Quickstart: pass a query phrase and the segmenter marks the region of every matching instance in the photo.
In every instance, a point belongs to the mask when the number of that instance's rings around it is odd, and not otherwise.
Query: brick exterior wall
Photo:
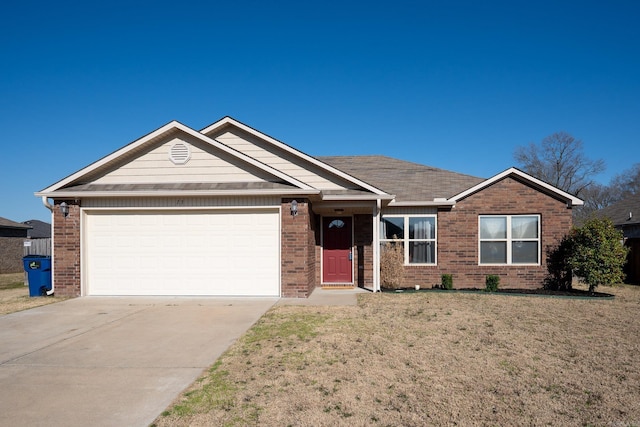
[[[315,288],[316,282],[316,218],[312,211],[309,201],[296,199],[298,203],[298,215],[294,217],[290,213],[290,203],[292,199],[282,199],[281,215],[281,297],[296,298],[307,298]]]
[[[358,214],[354,216],[354,260],[356,263],[355,276],[355,282],[358,287],[362,287],[373,288],[373,250],[372,246],[373,238],[373,215],[368,215]]]
[[[413,287],[416,283],[426,288],[440,283],[441,273],[453,274],[454,288],[484,288],[486,274],[496,274],[501,276],[501,288],[539,288],[546,273],[546,251],[556,245],[572,226],[572,211],[566,207],[566,203],[543,193],[516,179],[508,177],[460,201],[452,208],[443,208],[438,211],[438,266],[405,266],[404,286]],[[281,296],[287,297],[307,298],[320,282],[321,266],[320,217],[313,212],[310,202],[305,199],[298,200],[298,216],[290,216],[290,199],[283,199],[281,203]],[[541,219],[541,266],[478,266],[478,216],[483,214],[539,214]],[[54,246],[54,281],[56,296],[79,296],[81,292],[80,247],[80,206],[72,200],[66,200],[69,207],[69,216],[64,218],[56,205],[53,216]],[[361,287],[373,287],[373,217],[367,214],[353,216],[354,238],[355,283]]]
[[[440,283],[442,274],[452,274],[454,288],[484,288],[486,275],[492,274],[500,276],[500,288],[539,289],[546,274],[546,251],[556,245],[572,226],[572,210],[568,209],[565,202],[544,194],[520,181],[508,177],[456,203],[452,209],[442,209],[438,211],[437,248],[437,266],[406,266],[404,286],[413,287],[416,283],[426,288]],[[478,244],[478,216],[485,214],[539,214],[541,222],[541,266],[496,265],[486,266],[479,265]]]
[[[80,205],[72,200],[65,200],[69,208],[69,214],[66,218],[60,213],[59,204],[64,200],[56,200],[56,205],[53,211],[53,231],[54,235],[53,244],[53,260],[54,264],[53,271],[53,279],[55,295],[60,296],[81,296],[81,291],[80,244]]]

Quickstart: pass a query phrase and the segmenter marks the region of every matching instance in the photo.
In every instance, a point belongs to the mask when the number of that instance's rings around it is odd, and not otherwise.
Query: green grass
[[[222,362],[218,361],[209,369],[207,375],[199,379],[199,382],[204,384],[201,388],[195,389],[185,393],[185,399],[181,402],[175,405],[171,410],[163,412],[163,416],[175,415],[179,417],[213,409],[229,410],[235,405],[234,401],[236,389],[236,385],[226,380],[230,372],[220,369]]]
[[[317,336],[318,327],[327,320],[328,316],[321,316],[316,314],[298,313],[293,313],[290,315],[282,315],[271,312],[267,314],[252,328],[244,339],[244,343],[249,345],[263,341],[278,339],[287,339],[294,337],[301,341],[306,341]]]

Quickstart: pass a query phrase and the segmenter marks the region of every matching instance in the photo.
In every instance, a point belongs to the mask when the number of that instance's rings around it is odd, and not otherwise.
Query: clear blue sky
[[[305,1],[172,1],[44,2],[11,1],[2,6],[3,23],[0,27],[0,126],[2,136],[0,216],[16,221],[51,218],[34,193],[174,119],[198,130],[227,114],[311,155],[382,154],[487,178],[513,165],[514,147],[537,141],[561,129],[582,140],[587,157],[605,159],[608,171],[596,178],[603,183],[640,160],[640,1],[395,1],[391,2]]]

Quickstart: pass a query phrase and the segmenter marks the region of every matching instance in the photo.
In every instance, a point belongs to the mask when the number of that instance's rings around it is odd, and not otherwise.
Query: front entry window
[[[331,221],[328,226],[329,229],[333,228],[337,228],[339,229],[344,227],[345,226],[345,222],[343,220],[339,219],[335,219]]]

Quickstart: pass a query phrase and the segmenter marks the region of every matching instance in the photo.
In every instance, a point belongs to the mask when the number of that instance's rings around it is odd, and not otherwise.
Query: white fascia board
[[[143,137],[108,155],[49,187],[45,188],[36,194],[46,195],[55,191],[83,176],[118,158],[163,134],[175,129],[183,132],[215,147],[220,150],[256,167],[283,180],[304,190],[314,190],[312,187],[286,174],[244,154],[206,136],[177,121],[173,121],[148,134]]]
[[[279,148],[329,172],[339,177],[379,195],[385,195],[385,192],[362,181],[306,154],[261,132],[246,125],[232,118],[227,116],[200,131],[203,135],[209,133],[226,124],[231,124],[258,138],[262,139]]]
[[[452,197],[449,200],[456,202],[461,199],[482,189],[510,175],[515,175],[553,193],[570,202],[571,206],[581,206],[585,203],[581,199],[555,187],[524,172],[516,168],[512,167]]]
[[[284,190],[277,190],[223,190],[201,191],[196,190],[184,191],[172,190],[150,191],[59,191],[52,193],[35,193],[35,196],[40,197],[74,199],[89,198],[134,197],[184,197],[207,196],[298,196],[315,195],[319,194],[319,190],[302,190],[298,189]]]

